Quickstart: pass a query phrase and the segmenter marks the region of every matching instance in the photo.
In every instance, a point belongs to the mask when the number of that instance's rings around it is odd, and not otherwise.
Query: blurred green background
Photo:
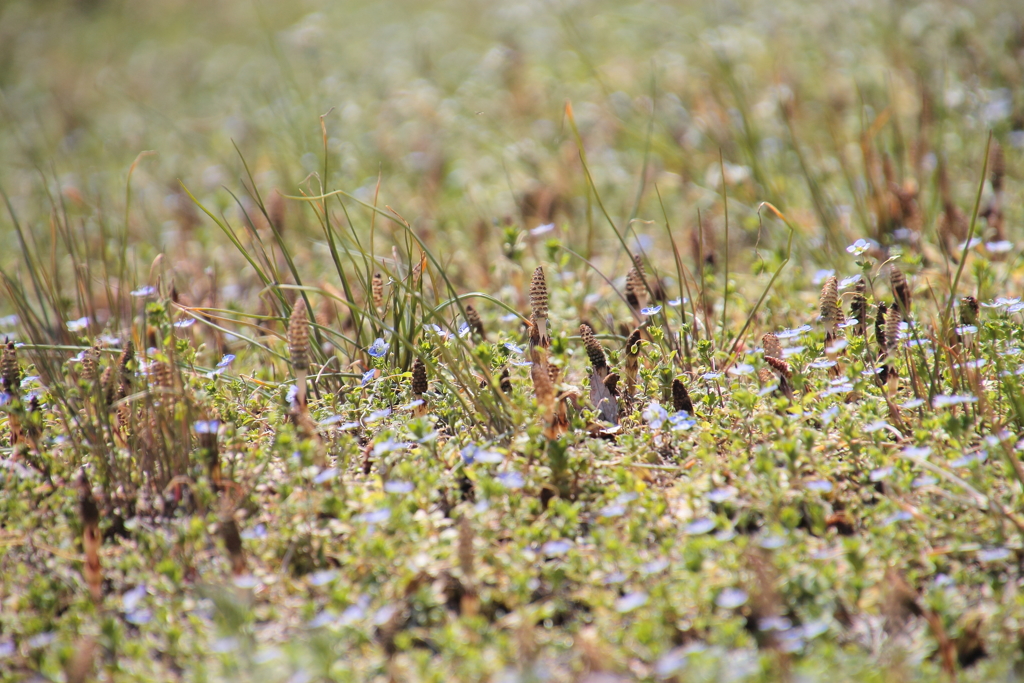
[[[261,194],[342,189],[371,200],[380,174],[380,202],[403,214],[446,258],[457,281],[487,279],[481,266],[502,253],[499,226],[557,222],[567,243],[593,254],[615,239],[597,218],[563,107],[571,100],[600,196],[614,220],[669,221],[678,230],[691,232],[700,208],[712,223],[721,218],[720,151],[739,226],[735,239],[755,244],[757,202],[772,201],[807,230],[800,237],[801,257],[829,264],[830,252],[813,253],[823,243],[835,250],[873,231],[864,203],[865,171],[860,146],[863,132],[880,123],[874,143],[893,158],[900,174],[920,185],[929,225],[940,207],[932,187],[938,158],[949,161],[954,197],[969,210],[990,128],[1005,145],[1011,176],[1024,138],[1024,33],[1020,11],[1007,2],[901,2],[888,0],[687,2],[534,1],[499,3],[453,0],[438,2],[134,2],[120,0],[6,2],[0,8],[0,183],[17,218],[47,254],[56,215],[98,250],[123,233],[130,237],[129,262],[144,266],[161,250],[178,263],[220,263],[231,276],[242,261],[180,191],[179,182],[237,227],[241,214],[225,186],[246,202],[240,153],[247,160]],[[304,266],[315,270],[317,229],[297,203],[287,202],[288,232]],[[131,163],[147,149],[132,178],[132,203],[125,226],[125,183]],[[0,261],[17,272],[18,249],[6,249]],[[12,216],[0,212],[0,235],[10,236]],[[783,240],[767,234],[759,245],[779,248]]]

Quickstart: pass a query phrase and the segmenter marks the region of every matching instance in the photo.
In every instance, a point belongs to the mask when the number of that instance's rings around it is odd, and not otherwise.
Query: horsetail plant
[[[299,297],[294,306],[289,320],[288,333],[288,346],[296,384],[296,403],[300,406],[305,407],[307,402],[306,397],[306,379],[309,368],[309,357],[310,353],[309,332],[306,304],[304,298]]]

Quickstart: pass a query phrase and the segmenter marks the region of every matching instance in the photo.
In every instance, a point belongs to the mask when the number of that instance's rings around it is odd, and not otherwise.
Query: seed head
[[[645,273],[641,256],[637,254],[633,256],[633,266],[627,274],[625,288],[625,296],[630,307],[637,310],[642,307],[647,291]]]
[[[18,362],[15,344],[13,341],[7,340],[0,361],[0,380],[5,391],[12,394],[16,394],[20,388],[21,380],[21,372]]]
[[[909,320],[909,316],[911,303],[911,292],[905,276],[902,272],[895,264],[890,264],[890,282],[895,302],[895,306],[899,311],[902,316],[903,320]]]
[[[885,330],[886,318],[888,307],[884,302],[879,302],[876,313],[875,324],[875,339],[879,349],[879,354],[883,354],[887,347]]]
[[[420,396],[425,394],[428,388],[428,383],[425,365],[420,357],[414,359],[412,367],[412,394]]]
[[[163,388],[171,388],[173,385],[173,377],[171,367],[169,363],[161,360],[156,360],[151,363],[149,368],[150,378],[150,382],[153,386]]]
[[[293,368],[298,371],[307,371],[309,367],[309,334],[305,300],[300,297],[295,304],[290,318],[288,332],[288,344]]]
[[[898,344],[899,328],[901,317],[899,310],[895,307],[890,307],[887,311],[885,317],[885,329],[886,351],[889,355],[897,349]]]
[[[503,393],[507,395],[511,394],[512,390],[512,386],[510,378],[510,374],[508,369],[504,368],[501,373],[500,378],[499,385]]]
[[[548,367],[548,372],[549,378],[552,384],[556,386],[559,382],[560,376],[560,371],[557,365],[549,362]]]
[[[97,373],[100,356],[100,346],[96,344],[84,353],[82,359],[82,379],[91,383],[96,381],[97,377]]]
[[[530,290],[530,300],[534,322],[538,323],[548,317],[548,293],[543,268],[542,266],[538,266],[533,273]]]
[[[780,342],[777,336],[773,333],[768,333],[762,336],[762,345],[764,352],[764,356],[767,357],[782,359],[783,355],[783,350]]]
[[[789,363],[779,358],[767,357],[765,359],[768,365],[781,377],[787,379],[792,378],[792,370]]]
[[[687,412],[691,417],[694,413],[693,406],[687,390],[682,381],[678,378],[674,378],[672,384],[672,389],[673,407],[676,412],[683,411]]]
[[[867,301],[864,295],[866,291],[866,284],[863,278],[857,281],[855,293],[852,299],[850,309],[850,316],[857,321],[854,330],[854,334],[863,337],[866,331]]]
[[[119,358],[118,364],[120,388],[121,395],[117,398],[124,398],[128,393],[131,387],[132,381],[132,372],[128,365],[135,360],[135,348],[133,340],[128,340]]]
[[[820,313],[821,319],[827,334],[834,334],[837,325],[842,321],[842,313],[838,303],[838,285],[836,276],[832,275],[827,278],[822,289],[819,302]]]
[[[374,307],[379,311],[383,309],[383,276],[378,272],[373,275],[371,286],[371,293]]]
[[[482,338],[486,336],[484,327],[478,311],[471,305],[466,305],[466,319],[472,333]]]
[[[580,325],[580,333],[589,359],[593,367],[594,371],[599,372],[607,371],[608,368],[605,355],[603,348],[594,335],[592,328],[588,324],[584,323]]]

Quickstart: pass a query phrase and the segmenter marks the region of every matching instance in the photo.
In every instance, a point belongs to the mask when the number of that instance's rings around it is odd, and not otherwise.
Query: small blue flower
[[[746,603],[749,597],[747,593],[741,589],[735,588],[727,588],[720,593],[716,599],[716,604],[723,608],[730,609],[739,607]]]
[[[823,269],[816,271],[812,278],[812,284],[819,285],[823,283],[828,277],[835,275],[835,271],[832,269]]]
[[[156,292],[155,288],[149,285],[145,285],[131,292],[131,296],[141,298],[150,296]]]
[[[409,482],[394,480],[384,483],[384,490],[389,493],[400,494],[406,494],[412,492],[414,488],[413,484]]]
[[[373,380],[377,372],[377,369],[371,369],[362,375],[361,382],[361,386],[366,386],[369,382]]]
[[[662,310],[662,306],[658,305],[651,307],[646,307],[641,309],[640,313],[645,316],[652,316],[657,314]]]
[[[616,605],[616,611],[620,613],[628,613],[645,605],[648,601],[648,594],[641,591],[637,591],[628,594],[617,600]]]
[[[197,434],[216,434],[219,428],[220,422],[216,420],[209,420],[205,421],[196,421],[194,425]]]
[[[656,430],[661,428],[664,423],[668,418],[668,413],[658,402],[652,402],[643,413],[642,417],[647,421],[651,428]]]
[[[71,332],[78,332],[86,329],[90,322],[89,317],[84,317],[67,322],[67,329]]]
[[[236,356],[233,354],[225,354],[222,358],[217,364],[217,368],[223,368],[231,364],[235,360]]]
[[[523,476],[518,472],[513,471],[500,474],[495,478],[507,488],[513,490],[522,488],[525,483]]]
[[[523,354],[523,349],[511,342],[504,343],[504,347],[511,352],[515,354],[519,354],[519,355]]]
[[[390,345],[381,338],[377,338],[367,350],[367,353],[374,358],[380,358],[384,356],[389,349]]]
[[[872,245],[872,243],[864,239],[859,239],[855,242],[846,248],[847,252],[855,255],[859,255],[864,253],[870,249]]]

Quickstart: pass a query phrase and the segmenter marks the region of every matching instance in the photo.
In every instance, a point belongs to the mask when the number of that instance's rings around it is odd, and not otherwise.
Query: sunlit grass
[[[1021,669],[1018,589],[1022,548],[1024,307],[1020,300],[1021,22],[1000,4],[791,3],[343,3],[94,3],[6,3],[0,10],[0,238],[0,333],[9,337],[0,360],[0,681],[43,675],[55,680],[606,680],[704,680],[1009,678]]]

